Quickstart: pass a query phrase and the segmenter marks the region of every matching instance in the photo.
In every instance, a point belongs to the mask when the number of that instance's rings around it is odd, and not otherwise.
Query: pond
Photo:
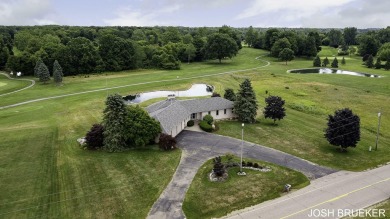
[[[211,96],[214,89],[211,85],[203,84],[193,84],[190,89],[183,91],[156,91],[137,94],[133,95],[129,95],[124,97],[123,98],[127,104],[136,103],[140,103],[151,99],[163,97],[192,97],[207,96]]]
[[[300,73],[305,74],[309,73],[324,74],[340,74],[358,76],[366,77],[379,78],[383,76],[381,76],[372,74],[364,73],[349,71],[341,70],[337,69],[325,68],[309,68],[305,69],[298,69],[288,70],[289,73]]]

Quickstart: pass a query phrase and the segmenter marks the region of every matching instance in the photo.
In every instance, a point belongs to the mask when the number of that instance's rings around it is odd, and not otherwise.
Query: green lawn
[[[265,68],[230,74],[180,80],[186,77],[203,76],[232,70],[253,68],[265,63],[253,58],[269,53],[265,51],[243,48],[238,56],[221,64],[215,62],[182,64],[182,71],[143,70],[91,75],[88,79],[82,76],[66,77],[63,86],[37,84],[32,88],[10,95],[0,97],[0,106],[11,104],[33,99],[96,89],[161,80],[167,81],[145,84],[43,101],[6,109],[0,110],[0,218],[72,218],[76,217],[109,218],[122,217],[145,218],[150,208],[170,180],[180,159],[180,151],[165,154],[155,149],[132,151],[118,154],[84,151],[76,144],[76,139],[85,135],[93,123],[100,122],[106,96],[112,93],[119,93],[123,95],[163,89],[178,90],[190,87],[192,83],[208,83],[214,85],[219,93],[223,94],[224,89],[230,87],[236,89],[245,77],[251,78],[260,104],[259,115],[260,122],[245,127],[245,139],[297,155],[314,162],[337,168],[352,170],[363,170],[390,161],[390,121],[388,104],[390,100],[390,71],[368,69],[361,65],[361,57],[350,57],[343,69],[367,72],[387,76],[383,78],[365,78],[343,75],[287,74],[287,69],[312,67],[312,59],[298,59],[286,64],[269,57],[263,57],[273,63]],[[348,153],[340,154],[323,139],[323,130],[326,126],[326,115],[342,107],[349,107],[361,117],[362,129],[362,139],[356,149],[349,149]],[[280,95],[286,100],[287,110],[287,117],[276,126],[262,118],[261,113],[266,89],[273,95]],[[239,123],[231,122],[223,122],[218,133],[240,138]],[[368,146],[372,146],[375,141],[377,118],[376,114],[381,109],[383,113],[378,152],[368,152]],[[6,79],[0,77],[0,82],[9,83]]]
[[[385,211],[384,215],[386,215],[383,217],[383,215],[377,215],[381,217],[377,217],[375,218],[385,218],[389,219],[390,217],[390,199],[384,201],[369,207],[366,209],[379,209],[375,211],[379,212],[378,210],[383,210]],[[356,219],[358,218],[363,219],[367,219],[372,218],[374,217],[346,217],[343,219]]]
[[[213,182],[209,181],[208,176],[212,170],[213,166],[212,159],[203,164],[196,175],[186,195],[183,205],[183,210],[188,218],[211,218],[223,216],[235,210],[241,209],[272,199],[279,197],[282,193],[284,185],[288,183],[292,185],[292,188],[297,189],[307,186],[310,182],[303,174],[283,167],[255,160],[247,159],[245,161],[257,162],[262,166],[269,166],[273,170],[269,172],[261,172],[248,169],[243,170],[248,174],[245,176],[238,176],[239,167],[230,168],[228,172],[230,177],[224,182]],[[235,162],[239,162],[239,158],[235,158]],[[224,161],[227,157],[222,157]]]
[[[13,91],[18,90],[30,85],[32,83],[28,81],[11,80],[4,76],[5,75],[0,75],[0,95],[3,94],[8,93]]]

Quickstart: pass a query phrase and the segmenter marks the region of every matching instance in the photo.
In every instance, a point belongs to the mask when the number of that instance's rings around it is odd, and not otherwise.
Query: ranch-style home
[[[166,100],[158,102],[147,107],[146,109],[151,116],[160,122],[163,133],[170,135],[174,137],[177,135],[186,127],[189,120],[202,120],[205,115],[209,114],[216,120],[233,118],[237,116],[233,112],[233,107],[234,103],[226,99],[219,97],[210,97],[212,98],[201,99],[181,100],[177,100],[174,98],[169,98]]]

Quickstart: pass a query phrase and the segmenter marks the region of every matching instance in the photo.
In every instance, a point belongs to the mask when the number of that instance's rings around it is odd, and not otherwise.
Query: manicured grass
[[[150,91],[156,89],[160,89],[179,90],[187,87],[188,85],[181,87],[187,80],[182,80],[183,78],[194,77],[201,77],[205,75],[213,74],[237,70],[254,68],[264,64],[264,62],[254,59],[258,56],[266,54],[264,51],[245,48],[241,50],[238,56],[231,60],[225,60],[220,64],[216,61],[210,61],[202,63],[194,63],[188,64],[182,63],[182,69],[177,71],[151,70],[140,70],[111,73],[92,74],[87,77],[82,75],[76,76],[68,76],[64,78],[64,86],[56,86],[52,80],[50,84],[43,85],[38,82],[37,85],[20,95],[9,97],[4,97],[0,103],[0,107],[28,100],[52,96],[99,89],[110,87],[128,85],[147,82],[163,80],[168,80],[161,84],[155,83],[135,86],[134,92]],[[198,78],[195,82],[209,82],[208,78]],[[129,87],[122,90],[122,95],[129,95],[127,91],[132,88]],[[120,89],[114,91],[117,93]],[[108,92],[114,92],[112,89]],[[27,77],[32,79],[32,77]]]
[[[31,84],[32,83],[27,81],[23,81],[13,80],[9,79],[3,75],[0,75],[0,95],[3,94],[11,92],[17,90],[21,89]]]
[[[385,201],[384,201],[369,207],[366,209],[375,209],[385,210],[385,216],[380,215],[380,217],[374,217],[377,218],[390,218],[390,199],[389,199]],[[374,218],[372,217],[353,217],[355,219],[359,218],[360,219],[365,219]],[[353,218],[351,217],[346,217],[343,219],[348,219]],[[375,211],[379,212],[377,210]]]
[[[283,186],[288,183],[292,185],[292,188],[297,189],[307,186],[309,183],[308,179],[301,173],[285,168],[271,164],[255,160],[245,159],[245,161],[257,162],[262,166],[269,166],[273,170],[269,172],[261,172],[248,169],[243,170],[248,174],[245,176],[238,176],[239,167],[230,168],[228,172],[230,177],[224,182],[210,182],[208,176],[213,169],[213,164],[212,160],[207,161],[199,170],[194,179],[186,195],[183,205],[183,210],[188,218],[210,218],[223,216],[233,211],[254,205],[280,196],[283,190]],[[238,162],[240,158],[234,158]]]
[[[0,141],[0,176],[1,180],[0,195],[0,218],[145,218],[152,205],[169,182],[180,160],[181,151],[163,152],[154,146],[122,153],[111,153],[83,150],[78,146],[76,139],[84,135],[93,123],[100,121],[104,98],[91,95],[78,96],[54,101],[48,101],[43,104],[33,104],[0,111],[0,130],[2,137]]]
[[[0,110],[0,218],[67,218],[82,217],[109,218],[118,217],[145,218],[149,209],[170,180],[180,159],[180,150],[169,153],[160,152],[155,149],[130,151],[118,154],[84,151],[76,144],[76,139],[85,135],[93,123],[100,122],[106,96],[113,93],[124,95],[156,90],[178,90],[187,89],[193,83],[206,83],[214,85],[218,93],[223,94],[225,88],[237,88],[244,78],[251,78],[260,105],[259,114],[260,123],[245,126],[245,140],[251,141],[291,153],[317,163],[348,170],[363,170],[390,161],[390,108],[386,106],[390,101],[390,71],[368,69],[361,65],[360,57],[350,57],[343,69],[365,72],[387,76],[383,78],[366,78],[343,75],[291,74],[286,73],[287,69],[312,67],[312,60],[303,58],[289,62],[287,66],[274,58],[263,57],[273,63],[269,67],[231,74],[181,80],[185,77],[200,76],[227,71],[252,68],[265,63],[253,58],[269,52],[246,48],[232,60],[225,61],[220,65],[215,62],[182,64],[183,70],[176,71],[144,70],[92,75],[87,79],[82,76],[66,77],[63,86],[37,84],[32,88],[8,96],[0,97],[0,106],[38,98],[116,86],[162,80],[166,81],[90,93],[33,103],[11,108]],[[326,115],[341,107],[349,107],[361,117],[362,129],[362,140],[356,148],[342,154],[328,144],[323,137],[323,131],[326,126]],[[266,90],[285,99],[287,108],[287,117],[276,126],[272,126],[272,121],[264,120],[261,115]],[[239,122],[222,122],[218,133],[240,138]],[[377,113],[380,109],[383,113],[378,152],[368,152],[368,146],[373,146],[375,142]]]

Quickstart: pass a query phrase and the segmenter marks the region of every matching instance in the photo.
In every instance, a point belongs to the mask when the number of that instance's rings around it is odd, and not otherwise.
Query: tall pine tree
[[[58,84],[62,83],[63,75],[62,68],[57,60],[56,59],[53,65],[53,77],[56,84]]]
[[[376,61],[375,66],[376,69],[380,69],[382,66],[381,61],[382,60],[378,57]]]
[[[46,82],[50,81],[50,75],[49,70],[46,65],[42,62],[43,63],[40,63],[38,70],[39,81],[44,83],[45,85],[46,83]]]
[[[346,59],[345,61],[344,55],[341,62],[342,65],[345,65],[346,63]]]
[[[330,63],[328,57],[326,57],[323,61],[322,65],[325,67]]]
[[[38,78],[39,78],[39,67],[41,63],[43,63],[42,59],[40,57],[36,62],[36,64],[34,68],[34,76]]]
[[[337,60],[336,56],[332,62],[331,67],[336,68],[338,68],[338,58]]]
[[[373,68],[374,66],[374,59],[372,55],[370,55],[365,63],[365,65],[369,68]]]
[[[104,145],[103,147],[106,151],[113,152],[123,151],[126,147],[126,141],[129,136],[127,128],[129,112],[124,102],[122,97],[118,94],[114,94],[107,97],[106,103],[106,107],[104,111],[103,119],[104,133],[103,131],[104,137]]]
[[[258,107],[256,99],[256,96],[253,90],[251,83],[249,79],[245,79],[240,85],[240,88],[236,98],[237,98],[234,104],[234,112],[238,117],[240,121],[247,123],[254,123],[256,120],[257,111]]]
[[[313,67],[321,67],[321,60],[319,56],[317,55],[313,61]]]

